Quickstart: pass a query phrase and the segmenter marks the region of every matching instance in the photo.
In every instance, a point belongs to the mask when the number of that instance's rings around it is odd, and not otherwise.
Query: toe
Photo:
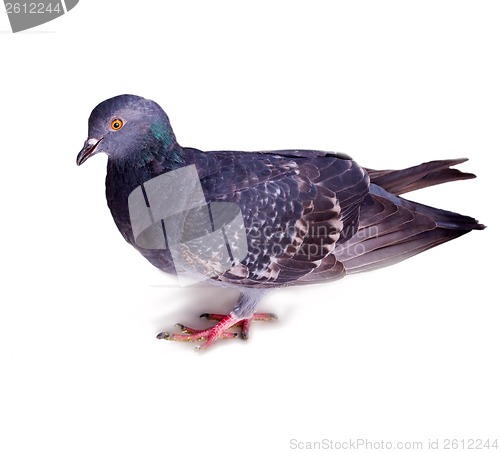
[[[214,313],[204,313],[200,315],[200,318],[203,318],[211,320],[220,321],[226,317],[227,315],[220,314]]]

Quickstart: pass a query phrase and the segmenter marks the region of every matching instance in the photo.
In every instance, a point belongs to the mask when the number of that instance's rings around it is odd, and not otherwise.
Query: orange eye
[[[121,129],[123,125],[123,121],[120,119],[113,119],[111,122],[111,129],[116,130],[117,130]]]

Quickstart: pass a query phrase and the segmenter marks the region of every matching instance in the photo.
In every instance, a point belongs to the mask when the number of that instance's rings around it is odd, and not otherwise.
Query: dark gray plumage
[[[242,261],[212,277],[214,283],[238,288],[242,296],[229,316],[206,315],[220,321],[214,328],[201,331],[183,327],[185,335],[161,334],[162,339],[188,340],[206,339],[205,348],[217,338],[231,336],[225,330],[238,323],[243,325],[245,336],[257,303],[265,290],[282,286],[307,284],[335,280],[347,274],[369,270],[395,263],[475,229],[485,228],[473,218],[415,203],[399,197],[402,193],[445,182],[471,178],[475,176],[449,168],[467,159],[433,161],[403,170],[387,170],[379,171],[363,168],[345,155],[320,151],[292,150],[252,153],[228,151],[204,152],[178,145],[166,114],[155,102],[135,96],[123,95],[104,101],[95,108],[89,119],[89,137],[77,160],[78,166],[97,152],[105,152],[109,156],[106,183],[106,194],[109,207],[118,228],[126,240],[136,248],[155,266],[168,273],[176,273],[169,248],[154,250],[138,247],[133,235],[128,206],[128,195],[135,189],[158,175],[191,165],[195,165],[207,203],[228,202],[238,205],[242,213],[248,245],[248,254]],[[206,261],[202,266],[213,267],[214,263]]]

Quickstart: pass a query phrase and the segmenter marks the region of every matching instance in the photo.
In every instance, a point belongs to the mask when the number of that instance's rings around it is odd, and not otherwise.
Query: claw
[[[203,318],[211,320],[220,321],[226,316],[226,315],[211,313],[204,313],[200,315],[200,318]]]
[[[170,335],[170,333],[166,332],[159,332],[161,333],[157,334],[156,338],[161,340],[162,339],[168,339]]]

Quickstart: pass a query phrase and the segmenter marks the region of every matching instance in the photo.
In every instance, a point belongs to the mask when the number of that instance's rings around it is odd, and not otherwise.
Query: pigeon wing
[[[238,205],[244,222],[248,244],[248,253],[245,258],[225,272],[216,276],[218,280],[246,286],[274,287],[292,284],[308,275],[317,274],[320,280],[326,272],[330,279],[343,276],[345,270],[332,253],[337,243],[342,243],[354,235],[358,229],[360,207],[368,192],[369,182],[367,172],[346,156],[322,152],[292,150],[288,151],[251,153],[235,152],[214,152],[203,154],[196,163],[207,202],[230,202]]]

